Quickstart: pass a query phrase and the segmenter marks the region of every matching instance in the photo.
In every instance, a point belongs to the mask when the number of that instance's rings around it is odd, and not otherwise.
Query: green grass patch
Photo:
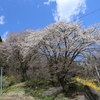
[[[11,91],[17,92],[25,90],[24,85],[25,87],[25,82],[17,84],[16,84],[3,89],[3,93],[5,93]]]
[[[55,80],[43,80],[45,79],[41,80],[28,81],[16,84],[3,89],[3,93],[16,92],[23,92],[27,95],[28,95],[32,96],[41,100],[69,100],[64,98],[67,98],[65,96],[60,94],[61,95],[57,95],[57,97],[52,96],[48,96],[44,97],[42,95],[43,92],[47,90],[51,87],[52,87],[51,82],[52,81],[57,81]]]

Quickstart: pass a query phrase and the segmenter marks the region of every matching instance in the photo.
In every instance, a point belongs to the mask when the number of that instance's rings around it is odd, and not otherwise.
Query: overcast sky
[[[73,20],[78,19],[78,18],[95,10],[100,8],[100,0],[0,0],[0,36],[4,37],[3,38],[7,36],[8,33],[15,32],[19,32],[22,30],[33,29],[33,30],[45,28],[44,27],[59,20],[64,19],[68,22],[72,21]],[[97,12],[87,16],[79,20],[82,21],[84,26],[86,27],[100,22],[100,11]]]

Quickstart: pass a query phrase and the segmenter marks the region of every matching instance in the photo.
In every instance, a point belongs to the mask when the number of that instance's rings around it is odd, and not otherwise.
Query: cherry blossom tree
[[[31,76],[33,78],[36,77],[36,73],[40,74],[41,73],[42,73],[41,69],[39,63],[40,65],[40,57],[38,52],[32,47],[32,48],[31,50],[30,46],[28,50],[27,47],[28,46],[22,45],[26,43],[26,39],[25,37],[30,34],[28,31],[23,31],[19,33],[14,34],[16,33],[13,33],[9,34],[9,35],[5,41],[6,47],[8,54],[7,58],[6,58],[7,60],[6,61],[7,65],[9,65],[10,74],[12,74],[20,77],[22,81],[25,81],[30,79]],[[30,69],[32,70],[29,70]]]
[[[60,22],[57,22],[48,26],[42,30],[39,30],[35,32],[33,31],[31,31],[30,35],[26,37],[27,43],[24,45],[28,45],[26,46],[28,47],[26,48],[35,46],[36,47],[38,52],[39,52],[43,55],[45,55],[49,63],[49,72],[51,73],[51,77],[53,77],[53,75],[56,75],[58,79],[58,80],[63,88],[63,90],[66,83],[67,81],[68,83],[67,76],[68,76],[71,69],[73,69],[72,64],[75,62],[80,62],[80,64],[83,64],[84,62],[84,58],[87,53],[89,53],[90,50],[92,50],[92,52],[95,52],[95,49],[93,49],[94,45],[100,43],[99,38],[100,40],[100,31],[98,27],[98,25],[91,26],[87,28],[85,28],[80,24],[82,23],[77,23],[73,22],[71,23],[67,23],[63,21],[58,21]],[[72,72],[75,73],[75,72],[76,71]]]
[[[71,79],[71,77],[75,76],[78,71],[77,70],[77,66],[81,65],[82,67],[86,61],[88,57],[87,55],[93,55],[97,54],[98,50],[98,46],[100,42],[100,30],[98,27],[98,25],[94,25],[87,28],[84,28],[81,23],[74,23],[76,22],[67,23],[63,21],[58,21],[60,22],[57,22],[48,26],[41,30],[35,30],[37,31],[31,30],[22,31],[21,33],[17,34],[10,34],[6,40],[5,42],[8,54],[7,57],[7,64],[10,66],[16,67],[16,69],[20,68],[20,73],[24,81],[28,79],[27,71],[29,68],[33,68],[38,69],[37,73],[39,73],[41,71],[42,74],[43,72],[45,73],[44,69],[41,68],[44,68],[39,66],[44,65],[42,66],[47,67],[47,72],[50,73],[51,78],[56,77],[63,88],[65,91],[65,86],[67,81],[68,83]],[[89,63],[87,62],[88,64],[89,66]]]

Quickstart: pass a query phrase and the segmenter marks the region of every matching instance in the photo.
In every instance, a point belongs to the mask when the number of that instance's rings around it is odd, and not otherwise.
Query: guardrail
[[[84,100],[100,100],[99,96],[96,91],[87,86],[84,86]]]

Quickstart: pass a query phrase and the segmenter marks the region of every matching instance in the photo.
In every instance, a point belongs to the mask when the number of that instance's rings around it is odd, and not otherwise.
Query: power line
[[[99,9],[97,9],[89,13],[85,14],[85,15],[78,18],[72,21],[75,21],[79,19],[81,19],[85,17],[94,13],[100,11],[100,7]]]

